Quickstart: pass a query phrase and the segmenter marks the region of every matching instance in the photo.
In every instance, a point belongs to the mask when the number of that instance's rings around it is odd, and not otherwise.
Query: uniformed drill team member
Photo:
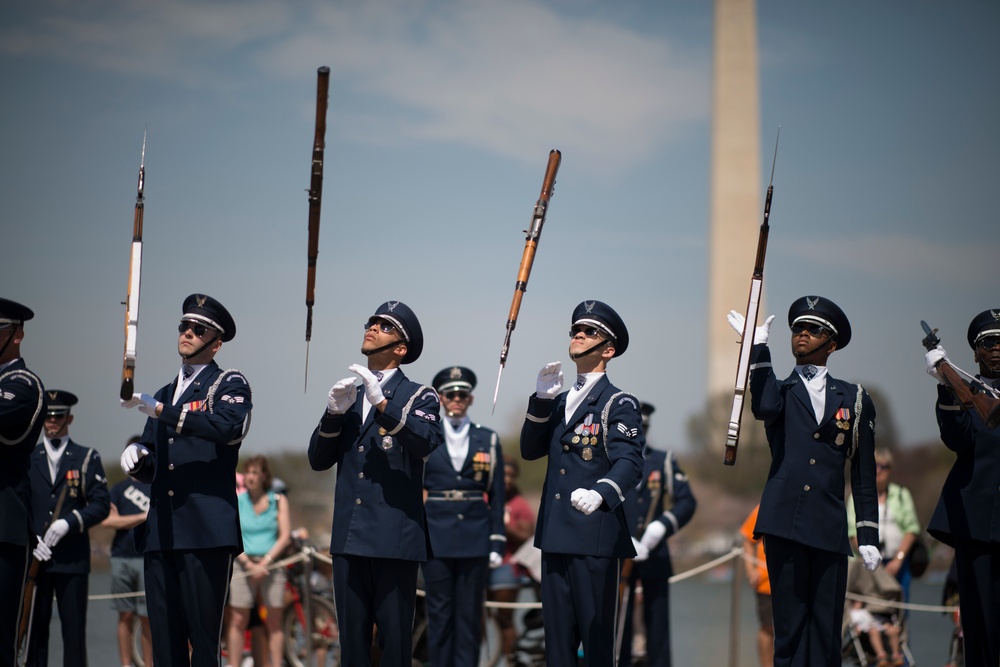
[[[377,640],[384,666],[410,666],[418,565],[428,557],[422,485],[424,461],[443,441],[438,397],[434,389],[408,380],[398,366],[416,361],[423,348],[422,329],[413,311],[399,300],[382,303],[366,322],[361,351],[367,358],[367,368],[354,363],[348,369],[362,379],[362,391],[357,392],[354,376],[335,382],[328,395],[327,407],[311,438],[308,450],[309,465],[318,472],[338,465],[330,552],[333,556],[333,579],[344,667],[369,666],[374,625],[378,626]]]
[[[102,521],[109,513],[110,503],[106,478],[99,452],[70,440],[68,431],[74,417],[70,410],[79,400],[73,393],[61,390],[47,390],[48,406],[42,441],[32,453],[29,475],[32,497],[33,527],[38,540],[33,556],[42,562],[36,580],[35,599],[29,638],[27,661],[28,667],[45,667],[48,663],[49,627],[52,616],[53,593],[57,601],[62,632],[63,664],[67,667],[87,665],[86,634],[88,583],[91,564],[89,529]],[[55,514],[60,496],[63,500],[59,513]]]
[[[875,570],[881,559],[878,547],[878,514],[874,452],[875,407],[863,387],[830,377],[825,363],[835,350],[846,348],[851,339],[851,326],[844,312],[829,299],[805,295],[792,303],[788,313],[792,353],[797,364],[786,380],[778,380],[772,368],[768,337],[773,314],[755,331],[750,360],[751,407],[755,418],[764,422],[772,460],[753,534],[763,536],[772,591],[775,641],[774,666],[840,666],[841,630],[847,578],[847,557],[852,554],[847,532],[844,471],[847,458],[851,461],[852,490],[856,508],[859,551],[868,570]],[[744,316],[731,310],[728,320],[741,335]]]
[[[475,374],[468,368],[456,366],[439,371],[432,382],[442,402],[443,412],[444,447],[438,447],[427,459],[424,476],[427,526],[432,556],[423,566],[428,620],[428,651],[431,665],[476,667],[479,661],[483,608],[489,569],[502,563],[506,540],[504,525],[505,488],[503,455],[498,436],[494,431],[471,422],[467,412],[474,400]]]
[[[621,317],[608,305],[597,300],[581,302],[572,313],[569,353],[577,367],[577,379],[569,391],[562,393],[563,379],[560,361],[547,364],[538,375],[535,394],[530,397],[520,442],[522,458],[532,460],[548,456],[547,467],[534,544],[542,550],[542,597],[547,665],[577,665],[578,646],[582,643],[587,666],[612,666],[615,661],[615,629],[620,559],[636,556],[623,505],[626,495],[634,492],[642,477],[644,440],[638,400],[610,383],[605,370],[610,359],[623,355],[630,340]]]
[[[655,408],[650,403],[640,403],[644,430],[647,437],[643,478],[635,492],[626,496],[625,509],[632,535],[641,536],[640,545],[645,558],[636,558],[631,571],[629,604],[625,612],[619,667],[629,667],[632,663],[632,621],[636,598],[635,591],[637,579],[642,581],[641,604],[646,637],[646,664],[652,667],[670,667],[671,659],[669,578],[673,574],[668,538],[674,535],[690,521],[696,509],[696,501],[687,479],[672,452],[656,449],[648,445],[649,419]]]
[[[965,648],[965,664],[971,667],[1000,665],[1000,491],[1000,428],[988,429],[982,417],[974,410],[964,408],[946,386],[939,384],[936,414],[942,440],[947,447],[956,453],[956,460],[942,488],[941,496],[928,527],[933,536],[955,548]],[[973,349],[981,380],[994,388],[1000,388],[1000,308],[982,312],[973,319],[968,330],[968,343]],[[927,372],[937,377],[937,365],[948,357],[941,346],[927,352],[925,359]]]
[[[29,470],[31,453],[42,429],[45,416],[46,398],[42,382],[27,367],[20,354],[20,347],[25,335],[24,323],[35,316],[31,309],[11,300],[0,298],[0,515],[4,517],[0,521],[0,667],[12,667],[16,661],[16,639],[30,548],[35,539],[31,528]]]
[[[218,301],[204,294],[193,294],[184,300],[177,347],[183,363],[176,377],[153,396],[141,392],[122,404],[127,408],[136,407],[148,417],[140,442],[126,446],[121,458],[122,469],[137,480],[151,484],[151,500],[146,522],[136,529],[136,547],[143,553],[147,609],[151,626],[154,657],[156,667],[218,667],[224,610],[234,557],[243,551],[237,504],[235,477],[240,445],[249,427],[252,406],[251,385],[240,371],[222,369],[213,361],[223,344],[235,338],[236,324],[227,309]]]

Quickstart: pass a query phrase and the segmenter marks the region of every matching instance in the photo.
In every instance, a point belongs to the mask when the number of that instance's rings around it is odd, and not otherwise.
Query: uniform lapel
[[[29,475],[40,482],[44,482],[44,484],[51,488],[53,484],[49,474],[48,460],[44,444],[41,443],[36,446],[36,448],[32,456],[39,460],[39,463],[31,465],[29,471]],[[31,484],[35,484],[34,479]]]
[[[405,377],[402,371],[398,369],[381,387],[383,395],[387,400],[391,400],[395,392],[399,385]],[[377,410],[373,405],[367,417],[364,421],[361,428],[361,434],[364,435],[374,424]],[[356,407],[359,412],[359,417],[363,417],[364,385],[362,384],[358,389],[359,395],[356,401]]]
[[[591,388],[572,416],[568,423],[564,420],[561,422],[565,432],[573,430],[578,422],[582,420],[610,383],[605,373]],[[568,396],[568,391],[563,400],[565,411],[565,401]]]
[[[793,370],[790,376],[786,379],[786,383],[791,385],[790,393],[798,400],[807,411],[815,420],[815,415],[808,389],[797,372]]]
[[[823,423],[829,421],[836,413],[838,409],[842,407],[844,396],[844,384],[833,378],[828,373],[827,377],[824,418]]]

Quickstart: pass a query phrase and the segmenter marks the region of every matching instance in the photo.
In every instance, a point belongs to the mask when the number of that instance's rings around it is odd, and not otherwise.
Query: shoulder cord
[[[617,398],[624,395],[630,395],[624,391],[619,391],[612,395],[604,407],[601,414],[601,423],[603,432],[603,441],[605,453],[610,462],[610,454],[609,454],[607,441],[608,435],[608,424],[611,407]]]
[[[34,382],[38,392],[38,399],[34,414],[31,419],[27,430],[19,437],[9,440],[0,436],[0,442],[4,445],[15,445],[20,444],[33,428],[40,414],[43,402],[43,393],[41,389],[41,383],[38,377],[26,369],[16,369],[0,375],[0,381],[10,377],[19,376],[25,376]]]
[[[855,419],[852,437],[852,445],[847,458],[853,458],[857,451],[859,443],[859,433],[862,415],[862,399],[864,390],[861,384],[857,384],[857,393],[855,405]]]
[[[241,371],[237,369],[228,369],[223,371],[209,389],[207,398],[208,410],[209,414],[214,414],[215,394],[217,390],[225,378],[230,374],[239,374],[245,380],[252,399],[252,388]],[[252,409],[246,416],[242,433],[239,437],[225,444],[232,445],[242,442],[248,434],[251,422],[252,414]]]
[[[488,475],[486,488],[487,492],[492,491],[493,478],[497,460],[496,454],[497,436],[496,432],[492,432],[490,442],[490,466]]]

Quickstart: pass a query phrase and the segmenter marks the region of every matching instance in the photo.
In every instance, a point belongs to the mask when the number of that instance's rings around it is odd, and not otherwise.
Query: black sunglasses
[[[200,338],[204,336],[206,332],[210,330],[207,326],[188,321],[181,321],[178,326],[178,332],[182,334],[186,332],[189,328],[193,332],[195,336]]]
[[[832,336],[832,331],[818,324],[793,324],[791,327],[791,332],[796,335],[806,331],[813,337],[820,337],[824,335]]]
[[[1000,336],[988,336],[979,340],[976,345],[981,349],[988,350],[1000,346]]]
[[[449,400],[464,400],[468,398],[471,394],[467,391],[461,390],[455,390],[444,393],[445,398]]]
[[[587,327],[580,325],[571,327],[568,337],[573,338],[577,333],[582,332],[587,337],[597,337],[601,331],[595,327]]]
[[[366,331],[376,325],[382,333],[391,333],[396,328],[395,325],[385,320],[374,318],[370,318],[364,326],[365,331]]]

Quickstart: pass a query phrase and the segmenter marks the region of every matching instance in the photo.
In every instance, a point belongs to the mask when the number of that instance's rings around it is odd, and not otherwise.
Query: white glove
[[[354,383],[354,378],[345,378],[335,383],[328,394],[327,412],[332,415],[342,415],[353,406],[356,400],[356,386]]]
[[[579,488],[571,493],[571,506],[587,515],[593,513],[603,502],[603,498],[597,491]]]
[[[636,555],[633,560],[637,562],[641,562],[647,560],[649,556],[649,549],[640,542],[633,537],[632,542],[636,552]]]
[[[134,393],[133,398],[126,401],[120,401],[121,406],[125,408],[131,408],[138,407],[140,412],[154,419],[158,418],[157,417],[156,411],[162,404],[149,394],[141,393]]]
[[[557,361],[546,364],[541,370],[538,375],[536,383],[536,393],[538,398],[543,399],[552,399],[556,397],[562,389],[564,382],[564,376],[561,370],[561,362]]]
[[[58,519],[50,525],[43,539],[44,543],[50,548],[54,548],[63,537],[68,533],[70,528],[68,522],[64,519]]]
[[[385,399],[377,378],[370,370],[363,366],[356,364],[352,364],[348,370],[357,374],[364,383],[366,396],[369,402],[372,406],[377,406]]]
[[[645,530],[641,538],[641,543],[648,551],[652,551],[660,542],[666,534],[666,526],[661,522],[657,521],[653,521]]]
[[[878,547],[871,545],[861,545],[858,549],[861,556],[864,562],[864,567],[869,571],[874,571],[878,566],[882,559]]]
[[[138,470],[140,459],[148,455],[149,451],[145,446],[134,443],[128,445],[122,453],[120,462],[123,472],[130,475]]]
[[[38,542],[36,547],[33,551],[32,554],[35,559],[41,562],[47,561],[51,559],[52,552],[48,545],[46,545],[42,538],[38,535]]]
[[[939,383],[943,381],[937,367],[940,363],[948,360],[947,354],[944,348],[940,344],[933,349],[927,351],[925,355],[925,369],[928,374],[937,379]]]
[[[769,331],[775,316],[771,315],[765,320],[763,325],[756,327],[753,340],[754,345],[768,343]],[[728,314],[727,318],[730,324],[737,333],[742,336],[745,325],[745,319],[744,315],[732,309]]]
[[[498,567],[503,564],[503,557],[500,553],[496,552],[491,552],[489,555],[489,566],[492,570]]]

